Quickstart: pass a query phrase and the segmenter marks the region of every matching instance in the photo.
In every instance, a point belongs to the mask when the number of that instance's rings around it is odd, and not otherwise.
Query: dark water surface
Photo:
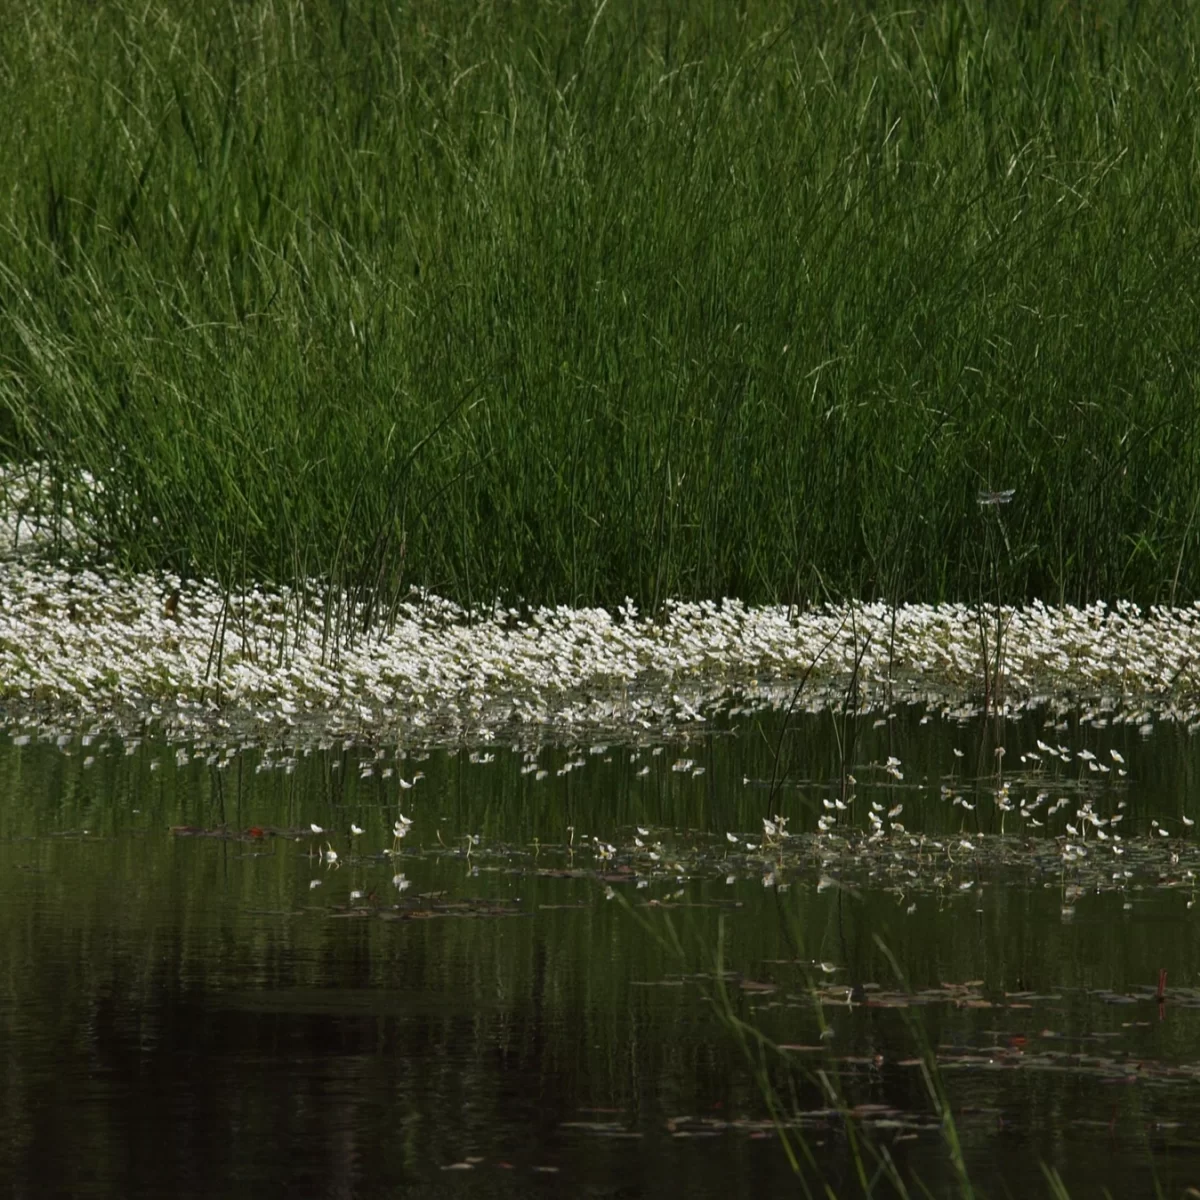
[[[805,715],[783,741],[787,785],[770,789],[780,722],[697,736],[690,744],[433,751],[334,747],[268,750],[73,736],[62,741],[14,728],[0,743],[0,1191],[16,1196],[753,1196],[803,1193],[772,1122],[772,1109],[806,1145],[836,1195],[861,1194],[854,1142],[886,1148],[902,1175],[943,1196],[960,1190],[921,1060],[928,1050],[956,1121],[968,1173],[985,1195],[1049,1195],[1042,1164],[1059,1171],[1074,1195],[1180,1194],[1200,1177],[1200,908],[1194,908],[1197,742],[1171,724],[1108,724],[1040,713],[1003,726],[902,710],[891,720],[861,718],[844,778],[834,719]],[[736,1035],[736,1021],[792,1048],[763,1056]],[[764,839],[762,818],[788,816],[785,840]],[[868,834],[872,802],[885,832],[871,844]],[[402,842],[391,831],[400,813],[413,822]],[[1037,750],[1037,740],[1066,749],[1070,761]],[[843,823],[818,837],[818,817]]]

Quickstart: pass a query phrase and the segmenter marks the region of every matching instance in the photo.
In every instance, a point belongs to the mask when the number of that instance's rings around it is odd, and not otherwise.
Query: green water
[[[907,833],[892,832],[873,847],[831,851],[812,835],[826,799],[841,796],[842,764],[832,718],[805,716],[783,741],[788,783],[770,795],[778,726],[708,734],[685,746],[541,747],[535,760],[506,747],[427,751],[364,748],[240,749],[223,767],[224,748],[74,736],[63,742],[15,728],[0,744],[0,1126],[0,1187],[17,1196],[760,1195],[769,1188],[803,1195],[771,1123],[764,1083],[837,1195],[862,1193],[847,1129],[890,1152],[902,1176],[949,1196],[958,1186],[917,1059],[924,1044],[936,1059],[973,1182],[987,1195],[1045,1194],[1042,1163],[1059,1170],[1074,1194],[1146,1194],[1157,1180],[1169,1196],[1200,1180],[1200,917],[1188,872],[1200,866],[1184,816],[1194,804],[1195,741],[1165,722],[1149,732],[1035,715],[999,728],[900,711],[892,721],[861,720],[851,761],[857,811],[903,803]],[[1089,838],[1086,865],[1062,865],[1052,854],[1068,812],[999,839],[994,746],[1001,740],[1011,794],[1085,797],[1099,814],[1123,814],[1124,856]],[[1039,739],[1122,759],[1128,775],[1019,762]],[[730,1027],[731,1015],[791,1047],[757,1074]],[[763,847],[762,816],[789,816],[786,844]],[[400,812],[414,823],[391,857]],[[838,1114],[816,1071],[855,1115]],[[976,807],[965,811],[939,792],[944,784]],[[1160,967],[1169,971],[1165,1003],[1154,999]],[[902,780],[881,770],[889,754],[901,759]],[[893,953],[906,978],[899,982],[880,944]]]

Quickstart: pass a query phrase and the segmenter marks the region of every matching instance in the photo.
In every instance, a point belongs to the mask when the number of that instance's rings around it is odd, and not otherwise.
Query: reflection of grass
[[[946,1153],[961,1194],[967,1198],[974,1194],[966,1166],[957,1128],[937,1063],[936,1055],[920,1023],[915,1020],[910,1010],[902,1010],[907,1027],[920,1053],[922,1076],[928,1096],[939,1119]],[[904,985],[906,975],[889,948],[875,935],[875,943],[890,965],[897,979]]]
[[[978,578],[977,495],[1012,488],[1006,597],[1187,596],[1197,588],[1195,362],[1199,289],[1190,134],[1200,114],[1192,80],[1200,11],[1167,3],[1038,6],[1021,0],[891,4],[597,6],[416,2],[400,22],[384,0],[205,6],[167,0],[85,7],[16,0],[0,33],[6,191],[0,206],[0,443],[4,452],[92,472],[109,487],[79,501],[121,562],[198,570],[226,581],[323,575],[361,586],[365,602],[415,580],[467,601],[508,591],[535,600],[657,603],[667,596],[972,595]]]
[[[738,1014],[726,984],[723,921],[717,947],[714,991],[718,1015],[736,1039],[751,1066],[792,1165],[808,1194],[813,1194],[798,1160],[802,1154],[810,1171],[819,1181],[822,1173],[807,1141],[795,1129],[789,1129],[789,1111],[777,1088],[773,1066],[781,1065],[788,1080],[798,1073],[817,1086],[826,1102],[840,1114],[848,1154],[862,1194],[873,1195],[884,1182],[902,1197],[910,1196],[910,1185],[923,1192],[928,1191],[919,1180],[906,1179],[894,1161],[887,1145],[873,1137],[861,1124],[855,1106],[847,1099],[833,1055],[818,1069],[798,1068],[780,1045]],[[905,1012],[907,1026],[919,1051],[926,1092],[938,1120],[946,1156],[957,1185],[957,1194],[965,1198],[974,1197],[974,1189],[966,1168],[955,1122],[941,1080],[935,1055],[919,1023]],[[813,1009],[823,1040],[827,1032],[822,1000],[813,988]],[[876,938],[877,945],[901,978],[899,966],[886,947]],[[834,1194],[826,1182],[821,1189],[830,1196]],[[792,1110],[796,1107],[794,1088]]]
[[[799,870],[792,872],[795,925],[770,919],[778,891],[753,890],[767,905],[746,904],[723,944],[717,907],[641,909],[647,897],[669,902],[665,887],[615,886],[669,943],[628,936],[619,902],[600,901],[599,858],[577,835],[570,858],[563,822],[587,817],[587,829],[623,843],[617,860],[604,856],[605,871],[628,860],[619,826],[632,820],[702,823],[711,808],[671,808],[667,799],[631,801],[601,757],[572,773],[535,809],[536,788],[522,793],[521,757],[500,751],[489,765],[439,753],[420,761],[428,776],[416,793],[380,776],[360,778],[362,759],[338,746],[301,759],[295,774],[254,771],[260,750],[222,772],[200,760],[177,765],[173,747],[148,741],[132,756],[118,746],[87,769],[78,741],[63,754],[53,743],[0,753],[0,940],[13,967],[14,1007],[55,1014],[84,1026],[97,998],[115,994],[133,1012],[172,980],[203,988],[285,987],[289,1003],[341,1004],[327,987],[351,979],[371,990],[379,1020],[395,1012],[397,980],[404,980],[419,1011],[430,1015],[407,1048],[403,1087],[415,1106],[457,1093],[458,1057],[438,1057],[439,1082],[415,1072],[430,1044],[478,1047],[466,1089],[502,1109],[512,1093],[489,1073],[497,1044],[520,1045],[524,1020],[545,1012],[545,1037],[524,1043],[541,1079],[567,1079],[569,1101],[619,1109],[611,1126],[651,1128],[644,1081],[682,1101],[677,1111],[703,1114],[696,1127],[748,1130],[751,1123],[715,1119],[760,1112],[759,1093],[767,1082],[796,1163],[812,1172],[791,1118],[811,1099],[775,1043],[790,1040],[748,1015],[737,1040],[704,1018],[691,987],[674,987],[680,968],[714,995],[729,977],[710,973],[718,943],[727,966],[749,971],[783,956],[839,957],[862,980],[886,974],[871,934],[883,930],[922,992],[941,979],[1004,978],[1013,964],[1079,989],[1122,973],[1149,984],[1145,963],[1170,962],[1181,980],[1195,975],[1195,954],[1178,940],[1178,920],[1146,920],[1134,937],[1116,935],[1111,922],[1089,919],[1060,938],[1055,893],[1036,887],[989,906],[986,918],[903,917],[893,897],[878,890],[838,913],[830,890],[814,896]],[[308,860],[310,844],[271,839],[250,856],[251,823],[308,831],[317,822],[341,852],[340,872]],[[382,909],[440,912],[446,920],[393,923],[371,915],[342,921],[352,889],[378,890]],[[395,1088],[396,1059],[366,1051],[351,1064],[369,1087]],[[866,1116],[851,1129],[867,1178],[888,1176]],[[166,839],[165,829],[176,822],[238,829],[240,840]],[[399,863],[384,855],[400,801],[416,822]],[[854,1115],[855,1078],[827,1072],[836,1101],[818,1104]],[[533,919],[480,920],[512,911],[513,868],[518,868],[520,900]],[[453,1155],[457,1126],[439,1111],[437,1151]],[[33,921],[30,896],[47,887],[64,898]],[[1172,1056],[1196,1058],[1188,1025],[1177,1024]],[[32,1091],[14,1082],[8,1094],[14,1112],[32,1112]],[[943,995],[958,1035],[980,1027]],[[49,943],[99,948],[62,959],[44,952]],[[398,867],[408,872],[414,885],[404,897],[387,884]],[[263,1129],[230,1135],[261,1155]],[[483,831],[469,864],[457,833]],[[687,915],[690,936],[677,939],[665,919]],[[445,815],[450,854],[437,848],[437,816]],[[739,810],[749,825],[762,799],[748,796]],[[355,819],[368,828],[352,842],[345,832]],[[708,1108],[715,1090],[725,1088],[723,1109]],[[315,874],[325,883],[310,899],[305,887]],[[836,924],[842,950],[823,944]],[[764,1001],[764,993],[742,992],[741,1003]],[[844,975],[822,977],[827,995]],[[725,996],[736,1006],[740,995],[731,982]],[[446,900],[420,899],[445,888]],[[965,922],[981,937],[962,937]],[[567,864],[587,877],[567,878]]]
[[[814,1046],[791,1046],[773,1039],[761,1024],[744,1016],[732,982],[738,975],[728,969],[725,917],[718,924],[708,994],[714,1010],[749,1067],[786,1156],[805,1197],[845,1195],[847,1163],[856,1194],[910,1196],[955,1195],[971,1199],[977,1194],[934,1046],[919,1015],[922,999],[909,990],[904,969],[878,934],[873,937],[875,949],[894,974],[902,994],[890,997],[887,1007],[902,1018],[921,1077],[931,1116],[855,1102],[846,1092],[837,1053],[820,1054],[818,1066],[808,1066]],[[949,1178],[938,1181],[922,1179],[892,1157],[897,1127],[929,1136],[935,1128],[940,1138]],[[692,954],[668,914],[653,922],[630,910],[639,925],[682,963]],[[825,1005],[830,1003],[829,989],[809,980],[811,1007],[822,1045],[833,1032],[826,1021]],[[1041,1163],[1047,1195],[1062,1200],[1070,1195],[1057,1167]],[[828,1117],[836,1113],[842,1159],[830,1152]],[[1146,1181],[1156,1195],[1165,1194],[1149,1160]],[[796,924],[791,941],[797,953],[804,944],[804,931]],[[822,1129],[824,1140],[814,1143],[805,1132]],[[871,1122],[882,1115],[885,1119],[876,1128]]]

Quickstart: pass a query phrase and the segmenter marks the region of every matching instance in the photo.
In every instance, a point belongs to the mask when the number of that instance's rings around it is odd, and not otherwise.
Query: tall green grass
[[[1007,598],[1189,600],[1200,586],[1200,8],[1157,0],[990,0],[777,2],[498,0],[13,1],[0,33],[0,454],[46,460],[66,482],[89,470],[106,490],[78,498],[115,563],[210,574],[227,581],[323,576],[376,601],[415,583],[473,603],[496,596],[571,603],[736,595],[753,602],[843,595],[929,600],[1001,593]],[[1013,488],[996,538],[977,492]]]

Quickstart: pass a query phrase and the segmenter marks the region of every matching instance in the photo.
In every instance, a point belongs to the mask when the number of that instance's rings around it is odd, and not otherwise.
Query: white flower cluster
[[[389,629],[332,650],[320,606],[286,590],[225,596],[216,585],[142,576],[124,579],[48,565],[27,556],[0,563],[0,700],[9,709],[55,709],[94,717],[117,712],[223,714],[287,726],[314,722],[369,732],[405,725],[458,733],[534,723],[652,728],[695,722],[724,704],[736,713],[786,703],[793,683],[816,663],[802,701],[807,711],[841,699],[855,666],[862,704],[984,690],[979,613],[965,605],[830,606],[807,612],[728,601],[669,605],[661,618],[641,618],[629,602],[615,615],[601,609],[540,609],[524,617],[503,607],[475,616],[434,597],[414,595]],[[1192,718],[1200,658],[1200,608],[1053,608],[1004,609],[1001,672],[1004,701],[1013,708],[1044,694],[1109,697],[1160,716]]]
[[[798,706],[808,711],[846,703],[848,681],[854,679],[858,706],[981,697],[1012,710],[1051,696],[1102,701],[1140,722],[1151,715],[1193,721],[1200,698],[1200,606],[1141,610],[1132,604],[984,609],[963,605],[829,605],[806,611],[780,606],[750,607],[736,600],[668,604],[658,616],[642,617],[628,600],[618,610],[546,608],[525,612],[499,606],[470,614],[448,601],[415,592],[387,628],[348,641],[336,620],[329,622],[318,592],[260,589],[228,596],[216,584],[145,575],[121,578],[46,562],[43,551],[0,558],[0,704],[13,720],[29,715],[122,723],[148,717],[183,726],[243,724],[349,730],[371,736],[401,731],[430,742],[535,725],[640,731],[684,729],[723,708],[731,715],[792,704],[795,681],[808,676]],[[45,499],[40,475],[0,470],[0,509],[18,551],[45,529],[15,514]]]

